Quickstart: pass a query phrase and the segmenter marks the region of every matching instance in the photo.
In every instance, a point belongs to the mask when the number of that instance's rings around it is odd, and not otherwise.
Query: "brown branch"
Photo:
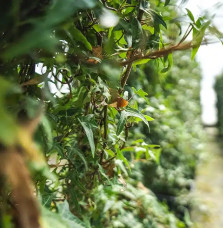
[[[175,45],[169,47],[154,51],[146,55],[142,55],[142,54],[135,55],[128,60],[124,61],[120,63],[121,66],[125,66],[133,63],[134,61],[146,59],[155,59],[166,56],[167,55],[175,51],[177,51],[186,50],[197,46],[195,45],[194,44],[193,46],[192,41],[189,42]]]
[[[193,29],[192,25],[190,24],[187,29],[184,35],[178,44],[180,44],[184,42],[189,35]]]
[[[194,43],[193,45],[193,41],[188,41],[190,42],[181,43],[177,43],[179,44],[171,46],[158,50],[154,51],[146,55],[139,54],[134,56],[128,60],[124,61],[120,63],[121,66],[125,66],[129,64],[134,62],[134,61],[146,59],[155,59],[166,56],[167,55],[176,51],[181,51],[186,50],[188,49],[197,47],[200,44]],[[218,43],[220,41],[209,41],[205,40],[203,41],[202,41],[201,45],[205,45]]]

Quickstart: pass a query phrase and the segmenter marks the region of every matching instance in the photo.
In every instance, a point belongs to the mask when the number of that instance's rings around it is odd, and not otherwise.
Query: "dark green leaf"
[[[152,14],[154,21],[155,26],[157,23],[157,25],[161,24],[162,25],[167,29],[167,27],[166,23],[163,19],[162,16],[161,16],[157,13],[156,12],[151,10],[151,14]]]
[[[133,47],[134,47],[140,43],[142,35],[142,27],[139,21],[138,21],[135,17],[131,23],[132,39],[132,43]]]
[[[80,122],[82,126],[83,127],[89,142],[92,154],[93,158],[95,154],[95,146],[93,133],[93,129],[96,128],[97,128],[97,126],[94,120],[94,118],[92,114],[90,114],[86,116],[77,120],[81,121]]]
[[[70,28],[71,35],[72,33],[72,38],[77,41],[83,43],[86,48],[91,51],[92,50],[92,46],[91,45],[88,41],[86,37],[84,36],[80,30],[78,30],[75,26],[72,26],[71,30]]]

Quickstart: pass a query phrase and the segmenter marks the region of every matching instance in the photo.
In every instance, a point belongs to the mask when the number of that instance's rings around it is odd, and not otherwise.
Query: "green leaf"
[[[149,148],[158,149],[160,148],[160,145],[154,144],[149,144],[148,146]]]
[[[123,163],[123,160],[119,159],[116,159],[115,162],[117,169],[117,173],[120,174],[121,172],[119,171],[121,171],[127,176],[128,176],[128,172],[127,172],[126,168]]]
[[[127,115],[128,116],[126,111],[124,109],[121,113],[117,128],[116,134],[119,135],[120,135],[120,134],[122,131],[125,125],[127,119]]]
[[[152,59],[144,59],[135,61],[134,60],[133,67],[137,67],[135,66],[140,65],[145,64],[151,60]]]
[[[194,59],[199,48],[202,42],[203,38],[205,34],[205,30],[207,29],[210,24],[210,21],[205,22],[203,25],[199,23],[201,23],[200,17],[195,24],[198,26],[199,30],[197,28],[193,28],[193,40],[192,44],[195,46],[192,50],[191,57],[192,61]]]
[[[75,40],[80,42],[83,43],[86,48],[91,51],[92,50],[92,46],[91,45],[88,41],[86,37],[84,36],[80,30],[79,30],[74,26],[70,29],[71,35],[72,33],[72,38]]]
[[[140,43],[142,35],[142,27],[139,21],[135,18],[134,18],[131,23],[132,40],[132,46],[134,47]]]
[[[130,13],[134,10],[135,10],[136,7],[134,6],[130,7],[130,6],[126,8],[123,10],[123,15],[126,15]]]
[[[84,129],[85,132],[89,142],[92,154],[93,158],[95,154],[95,146],[93,133],[93,129],[98,127],[97,126],[97,125],[94,120],[93,115],[94,114],[90,114],[82,118],[78,119]]]
[[[69,205],[67,201],[66,200],[62,203],[57,203],[57,207],[60,215],[61,215],[62,219],[66,221],[66,222],[69,226],[71,228],[71,227],[78,228],[85,228],[84,224],[83,223],[83,222],[70,212]]]
[[[123,161],[128,168],[130,171],[131,169],[131,168],[128,161],[124,156],[121,150],[117,147],[116,146],[117,158],[118,159],[119,159]]]
[[[115,153],[111,150],[109,149],[104,151],[109,154],[111,157],[115,156]]]
[[[159,164],[160,160],[161,148],[159,148],[155,147],[155,148],[150,149],[152,150],[149,149],[148,151],[151,157],[152,159],[153,157],[153,161],[154,159],[156,163]]]
[[[99,24],[95,24],[94,26],[93,24],[93,29],[94,27],[95,31],[100,32],[105,31],[105,28],[101,27]]]
[[[128,107],[126,109],[121,112],[120,118],[118,123],[117,130],[116,134],[119,135],[122,131],[125,125],[127,118],[128,117],[136,117],[140,119],[149,127],[149,124],[145,116],[139,111],[135,109]]]
[[[126,107],[127,115],[130,116],[137,117],[141,119],[142,119],[142,120],[149,128],[149,124],[147,120],[143,114],[138,110],[128,107],[127,109]]]
[[[127,43],[124,38],[124,35],[122,30],[116,30],[118,31],[114,31],[114,36],[116,43],[118,41],[119,44],[126,45]]]
[[[149,94],[147,93],[140,88],[138,91],[133,87],[132,88],[134,93],[136,94],[145,100],[147,103],[148,105],[149,101],[148,98],[146,96]]]
[[[155,120],[151,117],[147,115],[144,115],[144,116],[148,122]],[[142,121],[142,119],[137,117],[135,117],[135,121],[138,122]]]
[[[173,61],[173,56],[171,52],[168,56],[167,61],[168,59],[168,66],[162,69],[161,72],[162,73],[166,73],[168,71],[170,71],[168,70],[172,67]]]
[[[187,12],[187,14],[191,20],[191,21],[195,23],[195,21],[194,17],[192,13],[189,9],[186,8]]]
[[[142,24],[142,29],[145,30],[149,31],[151,34],[154,34],[154,27],[146,25],[145,23],[143,26]]]
[[[157,23],[157,25],[161,24],[162,25],[167,29],[167,27],[166,23],[163,19],[162,16],[159,15],[159,14],[152,10],[150,10],[154,20],[155,26]]]
[[[148,122],[151,121],[153,121],[155,119],[147,115],[144,115],[144,116]]]

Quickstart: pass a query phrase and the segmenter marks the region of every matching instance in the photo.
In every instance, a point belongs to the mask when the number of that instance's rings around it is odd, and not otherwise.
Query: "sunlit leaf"
[[[134,67],[138,65],[145,64],[151,60],[149,59],[144,59],[140,60],[134,61],[133,66]]]

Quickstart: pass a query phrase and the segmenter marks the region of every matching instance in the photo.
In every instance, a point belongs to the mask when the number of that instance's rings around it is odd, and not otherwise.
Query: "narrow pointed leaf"
[[[93,132],[93,128],[97,128],[97,127],[93,119],[93,116],[92,115],[88,115],[88,116],[83,117],[85,118],[78,119],[84,129],[85,132],[89,142],[92,154],[93,158],[95,154],[95,146]]]
[[[121,113],[117,128],[117,130],[116,134],[119,135],[120,135],[120,134],[122,131],[125,125],[127,118],[127,114],[125,110],[124,109]]]

